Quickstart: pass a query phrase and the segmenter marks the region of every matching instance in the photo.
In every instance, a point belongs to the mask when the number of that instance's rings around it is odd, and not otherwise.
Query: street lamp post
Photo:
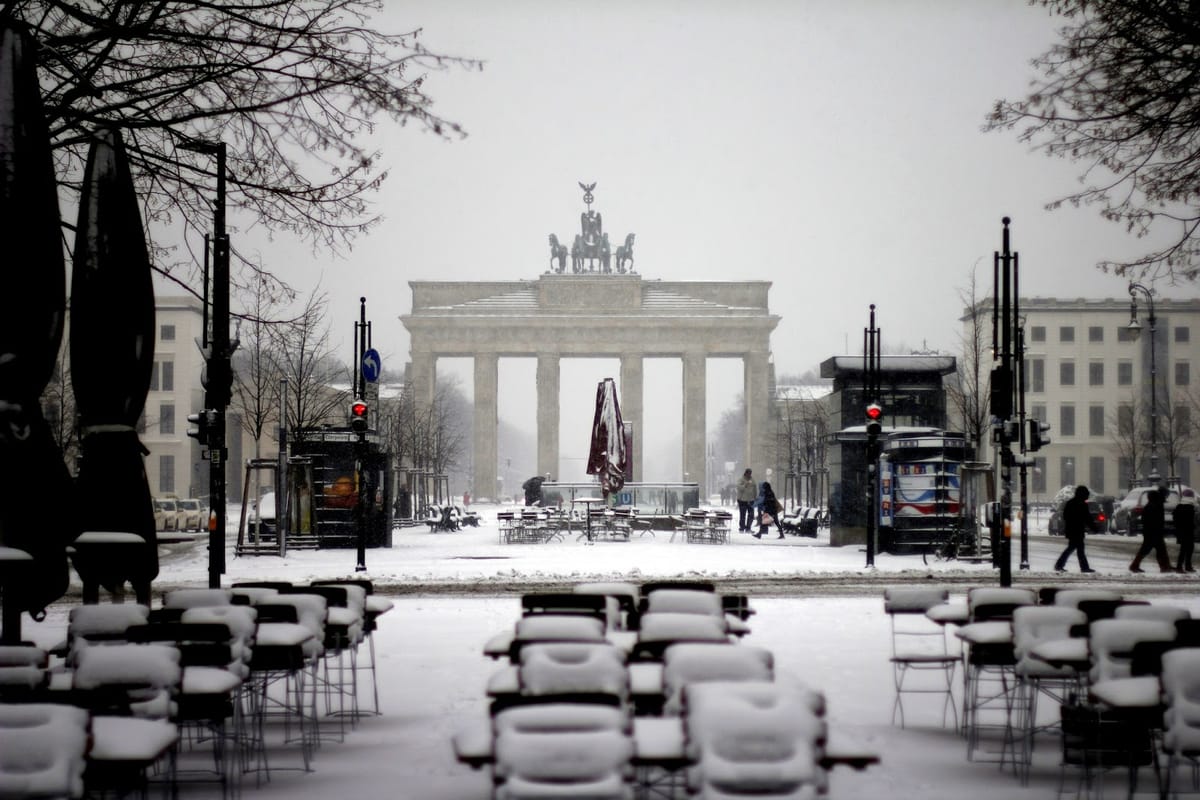
[[[1154,308],[1153,296],[1150,290],[1140,283],[1130,282],[1129,293],[1131,298],[1130,321],[1127,328],[1135,339],[1140,335],[1142,328],[1137,315],[1137,291],[1143,293],[1147,300],[1149,309],[1148,318],[1150,337],[1150,373],[1151,395],[1150,420],[1150,469],[1147,479],[1155,484],[1159,479],[1157,446],[1158,442],[1156,355],[1156,318]]]

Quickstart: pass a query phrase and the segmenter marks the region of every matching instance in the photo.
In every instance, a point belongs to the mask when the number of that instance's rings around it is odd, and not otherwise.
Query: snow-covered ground
[[[246,797],[302,800],[340,796],[397,800],[482,800],[489,796],[488,776],[455,763],[449,740],[456,730],[485,714],[484,685],[498,664],[481,655],[486,638],[510,627],[519,614],[518,592],[532,585],[554,585],[604,578],[638,581],[666,577],[699,577],[741,584],[756,610],[747,641],[772,650],[780,680],[798,681],[826,693],[834,739],[879,753],[882,763],[864,772],[834,771],[831,798],[1054,798],[1059,776],[1057,743],[1051,736],[1040,742],[1027,788],[994,764],[967,762],[964,738],[941,725],[940,704],[906,699],[909,726],[904,730],[891,724],[892,684],[889,629],[881,598],[884,585],[945,582],[957,594],[971,585],[997,585],[996,572],[988,566],[878,555],[875,570],[866,570],[861,546],[830,548],[824,531],[818,539],[757,540],[740,533],[726,546],[686,544],[662,532],[627,543],[564,541],[540,545],[500,545],[494,507],[482,507],[483,526],[455,533],[429,533],[427,526],[397,531],[393,548],[367,550],[365,575],[392,595],[397,606],[381,619],[377,638],[382,716],[365,718],[343,743],[324,743],[316,755],[313,773],[279,772],[266,785],[246,788]],[[1087,582],[1117,583],[1128,594],[1181,604],[1200,614],[1193,576],[1127,576],[1126,567],[1136,540],[1101,535],[1090,539],[1095,576],[1054,575],[1051,566],[1064,540],[1044,536],[1035,519],[1028,571],[1018,570],[1014,540],[1014,578],[1034,586]],[[257,579],[310,580],[354,575],[355,551],[290,552],[287,557],[229,558],[224,583]],[[207,586],[206,550],[201,543],[166,546],[155,591],[174,585]],[[69,601],[62,602],[42,624],[25,621],[25,637],[48,645],[62,638]],[[184,797],[216,797],[213,787],[184,786]]]

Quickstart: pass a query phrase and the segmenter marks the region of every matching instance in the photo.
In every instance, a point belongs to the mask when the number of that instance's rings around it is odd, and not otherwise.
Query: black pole
[[[355,517],[356,525],[357,555],[356,572],[366,571],[365,554],[366,525],[365,514],[366,494],[364,465],[366,454],[366,430],[359,431],[356,446],[356,481],[358,492]],[[357,327],[355,369],[356,377],[361,374],[363,358],[367,348],[367,325],[365,305],[365,297],[360,297],[360,319]],[[356,399],[363,400],[365,393],[365,375],[356,380],[355,385],[357,390]]]
[[[206,409],[212,410],[208,437],[210,452],[210,506],[214,516],[210,518],[209,557],[209,588],[219,588],[225,569],[226,478],[226,411],[231,398],[231,350],[229,332],[230,245],[226,229],[225,198],[226,144],[219,141],[214,148],[217,161],[217,196],[214,208],[214,250],[212,280],[212,314],[213,326],[206,392]]]
[[[1011,469],[1013,461],[1011,447],[1010,423],[1012,408],[1012,299],[1011,295],[1013,258],[1010,247],[1009,218],[1004,216],[1003,223],[1001,264],[1002,286],[1000,330],[1001,336],[1001,369],[1006,381],[1002,388],[1007,394],[1005,402],[1006,413],[1000,416],[1000,429],[1001,525],[999,578],[1001,587],[1010,587],[1012,582],[1011,569],[1012,493],[1011,478]]]
[[[871,567],[875,566],[878,500],[877,473],[878,445],[878,435],[873,420],[867,420],[866,455],[867,497],[866,534],[866,566]],[[869,306],[869,328],[864,331],[864,416],[866,407],[878,401],[878,374],[879,362],[877,350],[879,340],[875,322],[875,304]]]

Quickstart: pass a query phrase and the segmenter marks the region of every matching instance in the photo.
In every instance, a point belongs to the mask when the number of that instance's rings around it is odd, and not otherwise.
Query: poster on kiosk
[[[881,455],[878,460],[878,468],[877,472],[879,483],[877,494],[878,502],[878,526],[883,527],[891,527],[893,523],[892,480],[892,470],[890,462],[886,455]]]

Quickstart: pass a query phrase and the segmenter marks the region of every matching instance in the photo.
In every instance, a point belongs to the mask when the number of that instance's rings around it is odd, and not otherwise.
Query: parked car
[[[1141,535],[1141,515],[1149,493],[1154,487],[1144,486],[1133,489],[1122,499],[1113,511],[1111,530],[1115,533],[1134,536]],[[1179,502],[1181,489],[1186,487],[1172,487],[1168,491],[1164,504],[1165,512],[1165,521],[1164,530],[1167,535],[1174,535],[1172,516],[1175,505]]]
[[[171,498],[154,498],[153,501],[156,530],[161,531],[179,531],[179,514],[176,501]]]
[[[179,499],[177,503],[179,524],[179,530],[192,531],[202,531],[206,528],[207,516],[200,500],[193,498]]]
[[[1087,504],[1091,517],[1090,533],[1107,533],[1109,529],[1109,517],[1105,512],[1103,499],[1088,499]],[[1053,510],[1048,521],[1047,529],[1050,535],[1064,535],[1063,514],[1065,503],[1059,503]]]

